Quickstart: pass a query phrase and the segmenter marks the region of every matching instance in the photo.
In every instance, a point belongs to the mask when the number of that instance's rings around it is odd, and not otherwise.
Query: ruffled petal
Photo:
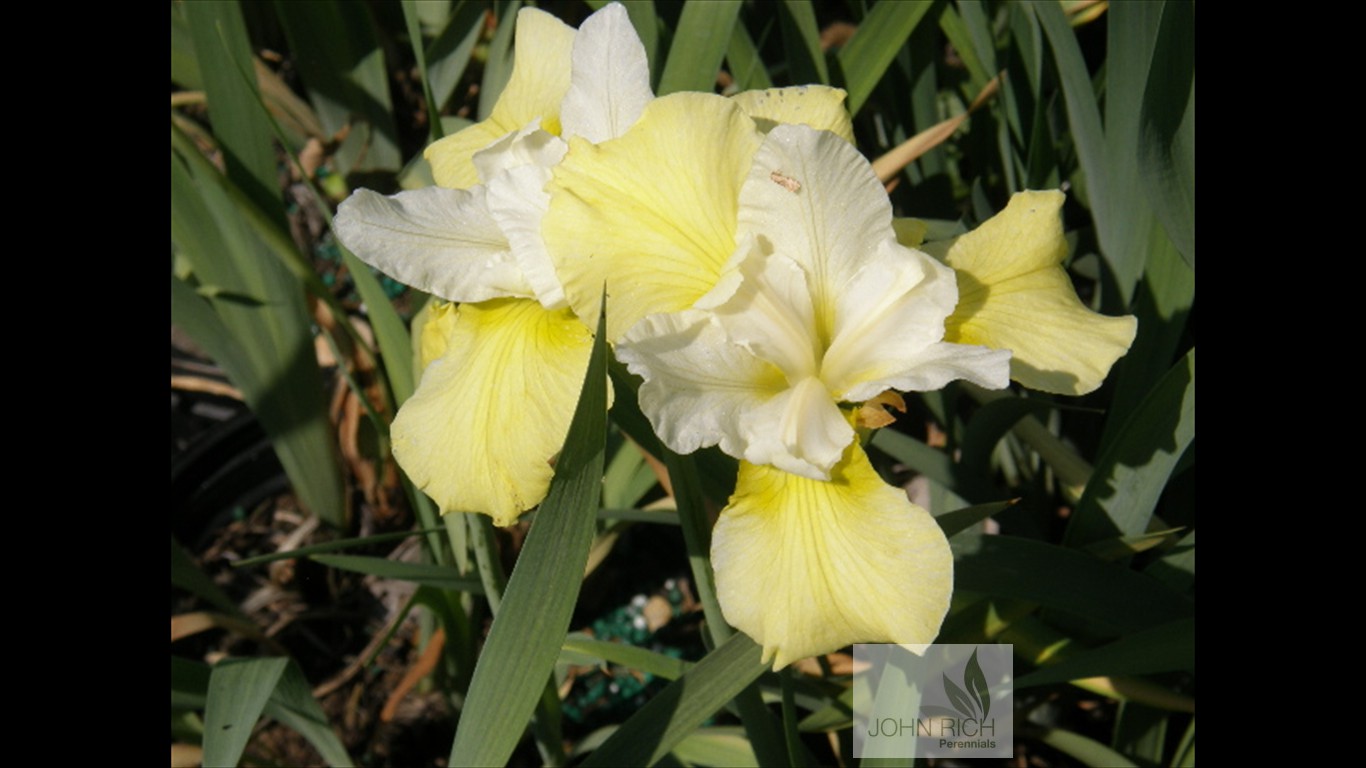
[[[855,433],[833,398],[832,394],[821,380],[813,376],[798,380],[773,398],[741,414],[738,426],[743,445],[734,455],[754,464],[768,465],[790,473],[815,480],[829,480],[831,469],[854,439]]]
[[[337,237],[361,259],[399,281],[448,300],[477,302],[495,298],[534,295],[503,234],[488,209],[484,189],[458,190],[430,187],[386,197],[368,190],[358,190],[339,207],[335,222]]]
[[[623,5],[613,3],[592,14],[580,27],[573,49],[571,84],[560,111],[564,138],[580,136],[595,144],[622,136],[634,124],[653,97],[649,82],[650,74],[646,52]]]
[[[856,402],[875,396],[885,390],[928,391],[940,389],[952,380],[965,379],[994,390],[1005,387],[1009,380],[1009,352],[979,347],[941,343],[945,330],[944,321],[956,303],[957,295],[954,272],[923,253],[883,240],[876,255],[869,258],[838,296],[837,331],[823,362],[822,376],[841,400]]]
[[[569,310],[547,311],[533,300],[504,299],[478,304],[464,304],[426,326],[433,333],[446,332],[445,355],[429,364],[414,395],[402,406],[392,426],[393,454],[415,484],[435,500],[443,512],[481,512],[491,515],[498,526],[512,525],[520,514],[543,500],[553,473],[551,462],[562,448],[588,364],[593,334]],[[442,345],[424,335],[423,348],[438,352]]]
[[[929,513],[909,502],[905,493],[879,479],[859,445],[851,444],[828,482],[807,479],[768,467],[742,463],[735,492],[713,532],[712,555],[718,597],[725,619],[763,646],[763,656],[780,668],[807,656],[829,653],[854,642],[926,644],[935,640],[949,605],[953,582],[953,562],[947,541]]]
[[[1025,386],[1043,391],[1069,395],[1083,395],[1100,387],[1113,364],[1129,350],[1138,326],[1134,316],[1108,317],[1091,311],[1079,300],[1062,263],[1068,253],[1059,213],[1065,197],[1058,191],[1016,193],[1004,210],[973,231],[958,238],[949,248],[945,260],[958,273],[959,303],[947,323],[946,340],[1011,350],[1011,377]]]
[[[676,452],[687,453],[717,444],[729,455],[742,456],[748,443],[741,420],[787,388],[786,378],[776,367],[754,356],[746,348],[730,342],[715,315],[697,309],[646,317],[633,327],[616,346],[616,357],[644,381],[639,390],[639,404],[663,442]]]
[[[517,132],[537,120],[542,129],[556,135],[560,134],[560,106],[570,86],[571,58],[576,31],[546,12],[531,8],[522,8],[517,15],[513,72],[487,120],[431,144],[423,155],[431,164],[434,178],[439,186],[461,189],[477,184],[479,179],[471,160],[473,155],[509,133]]]
[[[772,251],[793,259],[806,270],[816,317],[816,333],[822,346],[834,337],[837,300],[847,284],[884,242],[893,240],[890,202],[867,161],[848,143],[827,132],[816,131],[804,126],[778,125],[769,132],[756,155],[741,193],[738,228],[741,234],[752,233]]]
[[[737,247],[735,224],[739,192],[760,139],[752,121],[729,99],[708,94],[680,93],[653,100],[633,127],[621,138],[594,145],[582,139],[571,140],[570,152],[554,172],[550,206],[543,223],[543,233],[570,304],[581,318],[596,320],[604,284],[609,297],[608,338],[615,340],[645,315],[686,309],[716,286]]]
[[[542,189],[552,176],[550,168],[534,165],[528,165],[503,172],[488,184],[487,194],[490,213],[506,237],[515,260],[525,279],[542,305],[548,309],[558,309],[566,306],[563,290],[546,250],[546,246],[541,234],[541,225],[549,200],[549,194]]]
[[[852,145],[854,141],[851,118],[844,104],[847,93],[842,89],[819,85],[805,85],[792,87],[745,91],[732,97],[755,121],[761,131],[767,132],[778,124],[800,124],[834,133]]]

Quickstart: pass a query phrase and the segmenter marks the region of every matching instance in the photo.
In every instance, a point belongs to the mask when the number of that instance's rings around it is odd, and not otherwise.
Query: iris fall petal
[[[832,652],[854,642],[885,642],[921,645],[934,641],[948,608],[953,582],[953,562],[947,541],[929,513],[910,503],[903,491],[888,485],[875,473],[861,447],[851,444],[827,481],[812,480],[768,467],[742,463],[734,495],[720,517],[713,534],[712,559],[716,577],[717,596],[727,620],[762,646],[764,658],[780,668],[804,657]]]
[[[444,334],[445,340],[422,338],[423,353],[443,354],[428,366],[414,395],[402,406],[392,426],[393,452],[411,479],[438,503],[442,513],[475,511],[490,514],[498,526],[509,525],[544,498],[553,472],[551,462],[563,445],[588,364],[593,334],[568,310],[546,311],[536,300],[502,299],[459,306],[428,322],[429,332]]]

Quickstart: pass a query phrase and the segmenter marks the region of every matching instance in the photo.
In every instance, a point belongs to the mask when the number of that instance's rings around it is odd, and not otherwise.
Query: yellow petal
[[[813,480],[742,461],[735,494],[714,528],[712,552],[718,596],[726,620],[761,644],[765,660],[772,658],[777,669],[807,656],[827,653],[856,642],[932,643],[948,609],[953,583],[953,564],[948,542],[929,513],[910,503],[904,492],[881,481],[856,441],[832,471],[830,481]]]
[[[1065,195],[1058,191],[1026,191],[1013,196],[1006,209],[953,243],[944,261],[958,273],[959,303],[946,323],[946,341],[1011,350],[1011,377],[1027,387],[1060,394],[1081,395],[1100,387],[1113,364],[1129,350],[1138,326],[1134,316],[1108,317],[1093,312],[1081,303],[1062,264],[1068,252],[1059,215]]]
[[[437,502],[442,512],[482,512],[491,515],[498,526],[512,525],[520,513],[537,505],[545,496],[552,474],[551,460],[562,448],[588,364],[593,334],[568,310],[546,311],[537,301],[526,299],[499,299],[436,309],[422,330],[422,354],[443,354],[427,367],[415,394],[402,406],[392,426],[393,454],[412,480]]]
[[[513,73],[487,119],[435,143],[428,147],[424,155],[431,164],[434,178],[439,186],[466,189],[480,182],[471,160],[473,155],[509,133],[516,132],[539,119],[541,128],[555,135],[560,134],[560,105],[570,87],[571,56],[576,31],[546,12],[524,7],[517,15]]]
[[[753,123],[732,100],[708,94],[679,93],[651,101],[637,123],[622,137],[595,146],[581,139],[572,139],[568,155],[554,171],[549,208],[541,229],[570,304],[581,318],[596,319],[604,284],[609,297],[608,332],[613,342],[644,315],[686,309],[717,285],[736,247],[735,232],[739,193],[760,140]]]
[[[844,104],[847,93],[842,89],[818,85],[746,91],[732,97],[758,125],[765,133],[777,124],[801,124],[835,133],[850,143],[854,143],[851,118]]]

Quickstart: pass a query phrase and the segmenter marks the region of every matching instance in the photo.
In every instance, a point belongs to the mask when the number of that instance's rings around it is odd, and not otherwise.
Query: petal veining
[[[548,311],[531,299],[503,299],[459,306],[452,322],[447,317],[434,332],[446,332],[445,355],[428,365],[414,395],[402,406],[391,428],[394,456],[413,481],[437,502],[442,512],[481,512],[491,515],[498,526],[512,525],[520,514],[542,501],[553,473],[551,461],[561,451],[588,364],[593,335],[569,310]],[[438,351],[442,345],[429,342],[424,333],[423,346]]]
[[[855,642],[930,643],[937,635],[948,606],[953,584],[953,561],[946,539],[929,513],[909,502],[904,491],[885,484],[873,470],[860,446],[851,444],[827,481],[813,480],[766,467],[742,462],[735,492],[713,532],[712,556],[719,600],[726,620],[761,644],[764,656],[780,668],[802,658],[832,652]]]

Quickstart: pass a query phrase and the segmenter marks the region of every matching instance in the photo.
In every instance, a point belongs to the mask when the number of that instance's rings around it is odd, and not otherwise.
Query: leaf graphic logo
[[[986,678],[977,657],[977,650],[974,650],[964,668],[962,686],[957,685],[944,674],[943,679],[945,693],[956,710],[967,719],[984,720],[990,712],[991,697]]]

